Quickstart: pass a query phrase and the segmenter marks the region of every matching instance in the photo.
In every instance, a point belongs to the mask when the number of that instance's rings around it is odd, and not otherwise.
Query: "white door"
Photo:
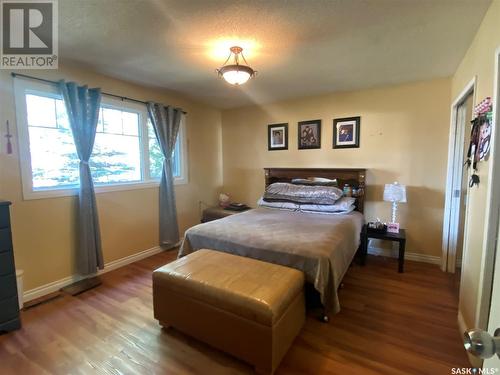
[[[498,241],[498,236],[500,232],[500,222],[497,227],[496,238],[496,253],[492,260],[493,266],[492,273],[493,277],[491,287],[491,296],[489,308],[489,315],[487,332],[480,329],[474,329],[464,332],[464,345],[467,351],[481,360],[483,360],[483,372],[475,372],[475,374],[481,374],[496,375],[500,374],[500,241]],[[481,364],[474,364],[479,367]]]
[[[495,264],[493,284],[490,309],[488,328],[488,333],[492,336],[494,336],[496,330],[500,328],[500,247],[498,241],[497,244]],[[500,359],[497,355],[485,360],[483,364],[483,368],[487,368],[496,369],[496,374],[500,373]]]
[[[490,179],[488,187],[488,200],[486,238],[486,243],[479,286],[480,290],[478,304],[475,309],[477,314],[476,323],[478,327],[487,326],[487,332],[477,328],[464,333],[464,343],[467,350],[474,355],[483,359],[483,374],[500,374],[500,359],[496,353],[500,353],[500,241],[499,237],[500,231],[500,123],[500,47],[495,54],[495,80],[492,143],[490,159]]]
[[[495,90],[494,111],[495,145],[495,150],[491,161],[494,170],[492,174],[492,180],[491,201],[489,202],[493,208],[492,216],[497,220],[496,231],[492,236],[495,243],[495,248],[493,278],[488,323],[488,332],[493,338],[497,329],[500,337],[500,241],[499,237],[500,233],[500,206],[498,199],[500,196],[500,181],[498,173],[498,167],[500,163],[500,131],[500,48],[495,51]],[[486,359],[483,363],[484,368],[492,368],[496,369],[496,374],[500,374],[500,357],[495,356]],[[500,340],[498,340],[498,347],[500,344]],[[498,352],[500,353],[500,346]]]

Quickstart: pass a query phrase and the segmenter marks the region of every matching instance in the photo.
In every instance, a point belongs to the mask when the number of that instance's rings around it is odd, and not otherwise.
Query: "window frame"
[[[28,124],[28,116],[26,98],[26,94],[39,95],[58,99],[62,97],[55,85],[19,79],[14,79],[14,87],[16,114],[16,125],[23,196],[24,200],[73,196],[78,195],[79,185],[59,187],[52,187],[33,190],[33,183]],[[141,181],[112,183],[106,184],[94,184],[96,194],[118,191],[123,191],[158,187],[161,180],[150,177],[149,142],[147,123],[148,115],[146,106],[138,103],[102,96],[101,107],[109,108],[137,113],[139,117],[139,133],[141,168]],[[174,178],[174,185],[188,184],[187,134],[186,129],[185,118],[184,116],[179,131],[181,175]]]

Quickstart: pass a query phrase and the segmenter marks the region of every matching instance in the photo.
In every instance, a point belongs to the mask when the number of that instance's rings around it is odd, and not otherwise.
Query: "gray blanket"
[[[179,258],[202,248],[213,249],[295,268],[305,272],[306,281],[312,283],[321,296],[321,300],[325,308],[330,312],[337,313],[340,309],[337,293],[337,288],[352,260],[359,245],[362,226],[364,220],[362,213],[354,212],[344,215],[330,215],[315,213],[304,213],[265,208],[258,208],[214,221],[194,226],[187,231],[179,252]]]

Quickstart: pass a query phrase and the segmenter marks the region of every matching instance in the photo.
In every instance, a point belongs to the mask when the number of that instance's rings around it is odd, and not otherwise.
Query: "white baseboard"
[[[83,279],[84,277],[76,275],[73,275],[38,287],[24,292],[23,297],[24,303],[32,300],[57,291],[66,286]],[[126,257],[105,264],[104,269],[97,272],[96,275],[103,274],[126,265],[148,257],[163,251],[161,247],[157,246]],[[414,253],[405,253],[405,259],[435,264],[440,264],[440,257]],[[373,255],[397,258],[397,251],[393,250],[374,247],[369,247],[368,253]]]
[[[41,286],[24,292],[23,297],[24,303],[29,301],[57,291],[66,286],[85,278],[78,275],[73,275]],[[159,246],[154,247],[126,257],[106,263],[103,270],[99,270],[96,274],[90,276],[100,275],[108,272],[153,255],[159,253],[164,250]]]
[[[415,261],[428,263],[440,265],[441,263],[441,258],[437,256],[434,256],[417,253],[405,252],[405,259]],[[374,255],[378,256],[382,256],[394,258],[398,258],[398,250],[386,249],[370,246],[368,249],[368,253]]]

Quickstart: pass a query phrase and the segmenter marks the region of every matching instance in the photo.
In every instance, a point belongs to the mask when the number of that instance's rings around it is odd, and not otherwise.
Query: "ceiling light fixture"
[[[230,48],[230,53],[228,57],[221,68],[217,69],[216,70],[219,76],[223,78],[227,83],[234,85],[241,85],[245,83],[256,75],[256,71],[253,70],[248,64],[242,52],[244,50],[238,46],[234,46]],[[226,65],[232,56],[235,59],[233,64]],[[240,55],[244,63],[247,65],[240,65]]]

